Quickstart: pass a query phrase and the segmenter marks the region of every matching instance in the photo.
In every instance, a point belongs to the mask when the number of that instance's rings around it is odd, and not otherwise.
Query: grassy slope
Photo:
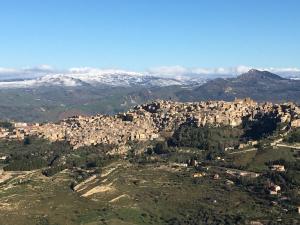
[[[261,172],[267,169],[268,169],[267,163],[270,161],[273,161],[281,159],[285,159],[286,161],[290,161],[292,162],[296,160],[294,151],[286,148],[280,148],[276,149],[268,148],[267,149],[250,152],[249,152],[238,154],[228,156],[228,160],[232,161],[235,166],[241,166],[246,169],[252,171],[257,172]]]
[[[230,186],[226,185],[224,179],[214,180],[208,177],[204,178],[192,178],[193,170],[184,168],[180,170],[172,168],[164,163],[149,165],[136,165],[123,161],[118,161],[104,168],[102,177],[98,175],[97,180],[86,184],[85,188],[77,193],[72,191],[69,187],[72,181],[71,174],[66,171],[60,173],[51,178],[47,178],[41,175],[39,171],[34,172],[23,177],[19,177],[1,185],[0,198],[0,214],[0,224],[14,225],[29,224],[147,224],[202,224],[224,224],[226,219],[230,217],[236,220],[241,217],[256,219],[270,219],[278,216],[285,217],[277,206],[270,206],[268,202],[256,197],[234,185]],[[108,185],[113,188],[109,191],[96,193],[85,197],[80,196],[98,185],[104,187]],[[112,202],[109,201],[121,196],[122,197]]]

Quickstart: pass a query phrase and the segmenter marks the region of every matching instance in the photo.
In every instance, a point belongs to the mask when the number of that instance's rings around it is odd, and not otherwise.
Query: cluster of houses
[[[300,127],[300,108],[296,105],[292,103],[279,104],[265,103],[260,104],[248,98],[244,99],[237,99],[233,102],[219,101],[208,101],[187,103],[168,101],[156,101],[149,104],[138,105],[131,110],[125,113],[121,113],[113,116],[104,115],[86,116],[77,116],[65,119],[57,123],[35,124],[15,123],[13,132],[9,132],[1,127],[0,134],[0,138],[17,138],[21,139],[29,135],[34,135],[54,141],[67,140],[75,149],[84,146],[88,146],[100,144],[110,144],[121,147],[126,145],[130,141],[142,141],[155,139],[160,137],[161,132],[172,132],[181,125],[185,123],[192,123],[199,127],[207,125],[217,126],[226,125],[234,127],[240,125],[245,118],[251,120],[262,115],[268,115],[277,117],[283,122],[289,123],[293,126]]]
[[[46,124],[39,129],[37,133],[38,136],[49,139],[51,141],[56,141],[67,140],[74,149],[84,146],[88,146],[102,144],[106,144],[113,145],[120,148],[124,147],[129,141],[141,140],[140,141],[156,139],[158,136],[158,131],[153,124],[153,122],[147,112],[137,112],[134,114],[130,113],[120,114],[115,116],[99,115],[88,117],[78,116],[69,118],[62,121],[58,124],[54,124],[50,123]]]
[[[37,123],[32,124],[16,122],[14,123],[12,123],[12,128],[9,129],[7,128],[0,127],[0,139],[16,139],[23,140],[26,136],[35,135],[36,135],[41,124]]]
[[[8,129],[6,128],[1,128],[0,126],[0,138],[7,138],[8,137],[10,133]]]

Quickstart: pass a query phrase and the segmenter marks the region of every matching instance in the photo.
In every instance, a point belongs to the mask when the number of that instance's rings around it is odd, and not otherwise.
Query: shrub
[[[154,148],[154,153],[159,154],[165,154],[169,153],[169,151],[168,146],[166,142],[159,142],[159,144],[158,142]]]

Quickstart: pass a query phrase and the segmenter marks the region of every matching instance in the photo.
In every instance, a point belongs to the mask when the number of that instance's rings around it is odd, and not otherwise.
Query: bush
[[[28,145],[31,144],[31,141],[29,137],[25,137],[23,143],[24,145]]]
[[[168,146],[166,142],[159,142],[159,144],[158,142],[154,148],[154,153],[159,154],[168,154],[169,152]]]
[[[56,174],[65,169],[67,168],[64,166],[53,166],[55,167],[51,167],[43,170],[42,173],[44,175],[48,177],[50,177]]]

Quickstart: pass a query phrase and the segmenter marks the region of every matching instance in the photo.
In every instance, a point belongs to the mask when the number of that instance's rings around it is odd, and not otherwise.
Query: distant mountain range
[[[294,101],[300,103],[300,81],[293,79],[288,79],[266,71],[261,71],[253,69],[245,73],[240,75],[235,78],[231,78],[223,79],[219,78],[209,81],[204,84],[194,88],[190,90],[184,90],[175,94],[182,100],[187,101],[195,101],[212,99],[217,100],[232,100],[235,98],[241,98],[250,97],[257,101],[270,101],[275,102],[290,101]]]
[[[87,86],[100,86],[129,87],[136,86],[155,87],[159,87],[179,85],[199,85],[204,83],[206,79],[198,78],[187,78],[189,77],[173,78],[156,76],[133,72],[126,72],[122,71],[118,72],[109,72],[101,73],[96,71],[87,73],[84,72],[80,73],[54,74],[47,75],[40,77],[32,79],[4,81],[0,81],[0,88],[31,88],[42,87],[59,86],[64,87]]]
[[[202,79],[185,77],[181,78],[172,78],[157,76],[153,76],[132,72],[121,72],[90,73],[80,72],[64,74],[52,74],[33,79],[25,80],[0,81],[0,120],[10,119],[25,121],[53,121],[77,114],[87,114],[89,115],[98,113],[111,114],[127,110],[136,104],[140,104],[158,99],[168,99],[182,101],[223,100],[231,101],[235,98],[242,98],[249,97],[260,102],[264,101],[279,102],[293,101],[300,104],[300,80],[291,79],[282,77],[267,71],[261,71],[252,69],[252,70],[233,78]]]

